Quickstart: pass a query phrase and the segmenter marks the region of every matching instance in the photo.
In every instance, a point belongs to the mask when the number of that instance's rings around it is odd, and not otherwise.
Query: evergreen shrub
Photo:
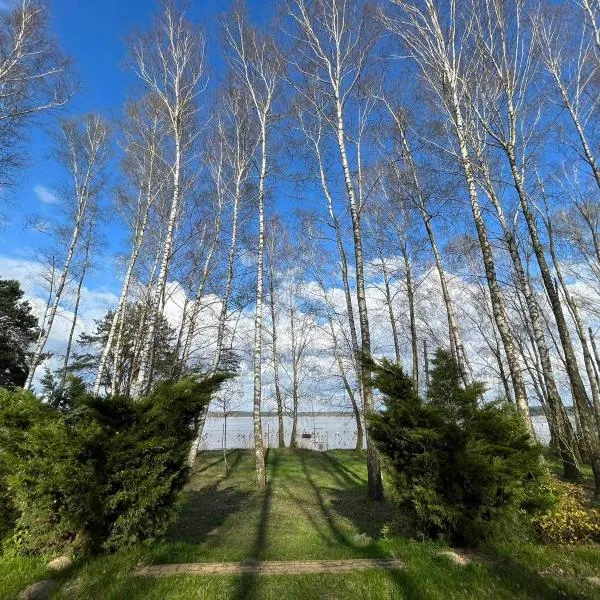
[[[373,385],[381,392],[384,409],[369,419],[369,434],[384,458],[390,473],[395,500],[411,532],[422,536],[443,538],[453,543],[472,545],[491,537],[510,523],[520,522],[522,515],[548,505],[553,500],[540,486],[548,477],[541,456],[541,448],[531,439],[521,415],[506,401],[482,402],[483,385],[479,383],[463,386],[457,364],[448,352],[439,349],[435,356],[427,398],[421,398],[401,368],[388,361],[371,365]]]
[[[67,409],[49,405],[24,390],[0,390],[0,494],[9,500],[10,512],[5,515],[5,533],[10,528],[12,549],[24,552],[37,553],[70,547],[80,551],[112,550],[162,535],[174,513],[176,501],[188,475],[187,459],[190,446],[197,432],[198,416],[227,375],[218,375],[199,381],[190,378],[177,382],[162,382],[148,397],[138,400],[127,398],[94,398],[80,391],[70,395],[71,402]]]

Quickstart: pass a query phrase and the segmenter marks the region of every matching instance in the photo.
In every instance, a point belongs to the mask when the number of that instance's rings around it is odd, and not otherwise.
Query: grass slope
[[[290,599],[377,599],[400,598],[420,599],[527,598],[599,598],[600,589],[588,579],[600,573],[600,550],[596,547],[555,548],[521,543],[497,547],[480,563],[460,567],[439,553],[446,547],[432,542],[417,542],[397,537],[384,538],[381,533],[392,514],[389,504],[369,502],[365,497],[366,476],[364,455],[348,451],[314,453],[306,451],[270,450],[268,458],[268,488],[257,494],[253,486],[253,454],[243,451],[231,451],[228,456],[231,474],[225,478],[221,453],[210,452],[200,455],[176,522],[163,541],[79,563],[60,575],[56,598],[117,599]],[[214,561],[336,559],[347,558],[392,558],[401,558],[406,564],[404,571],[367,571],[351,574],[209,576],[180,576],[158,579],[132,577],[131,572],[137,563],[168,563]],[[49,576],[41,559],[0,559],[0,598],[13,598],[25,585]]]

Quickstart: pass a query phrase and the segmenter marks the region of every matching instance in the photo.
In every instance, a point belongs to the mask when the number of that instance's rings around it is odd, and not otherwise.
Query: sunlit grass
[[[366,499],[365,455],[349,451],[318,453],[306,451],[270,450],[268,458],[268,488],[257,494],[253,482],[253,454],[246,451],[232,451],[228,454],[231,476],[225,477],[221,454],[214,452],[200,454],[177,519],[164,540],[76,564],[60,576],[56,598],[156,598],[319,599],[372,598],[448,599],[499,598],[599,598],[600,590],[591,579],[600,571],[600,552],[597,547],[553,548],[525,542],[498,545],[469,565],[460,567],[439,553],[445,548],[440,543],[415,541],[381,534],[394,514],[388,503],[372,503]],[[168,563],[205,561],[285,560],[393,557],[402,559],[407,567],[400,571],[366,571],[349,574],[328,574],[276,576],[181,576],[156,579],[134,577],[132,573],[136,563]],[[12,598],[27,584],[47,576],[43,561],[36,559],[5,559],[0,562],[0,598]]]

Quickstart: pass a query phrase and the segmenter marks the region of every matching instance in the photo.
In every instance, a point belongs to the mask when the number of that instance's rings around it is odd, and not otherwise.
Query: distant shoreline
[[[339,417],[354,418],[354,413],[350,411],[323,411],[309,412],[305,411],[303,412],[298,412],[298,417]],[[227,413],[227,418],[245,418],[254,416],[252,411],[232,411]],[[531,416],[545,416],[544,409],[540,406],[533,406],[529,408]],[[209,411],[207,416],[211,418],[223,418],[223,413],[218,411]],[[261,417],[274,418],[278,416],[277,412],[269,412],[261,412]],[[564,406],[569,415],[573,414],[573,406]],[[292,417],[288,413],[284,413],[284,416]]]

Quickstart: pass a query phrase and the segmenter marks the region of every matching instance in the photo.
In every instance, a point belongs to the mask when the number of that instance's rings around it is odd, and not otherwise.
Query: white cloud
[[[36,184],[33,189],[33,190],[39,201],[45,204],[58,204],[60,201],[57,196],[55,192],[44,186],[40,184]]]
[[[349,409],[347,397],[341,385],[328,328],[318,313],[312,314],[301,304],[297,318],[307,329],[310,340],[305,363],[306,376],[301,391],[301,410],[336,408]],[[447,273],[449,287],[458,315],[462,341],[476,378],[486,383],[492,398],[504,391],[497,376],[497,362],[486,341],[489,336],[489,321],[479,305],[478,287],[455,274]],[[231,344],[241,358],[241,367],[234,394],[237,409],[248,409],[252,407],[253,369],[254,310],[252,304],[238,311],[231,304],[225,344]],[[437,272],[429,271],[418,283],[416,300],[419,338],[428,340],[431,352],[437,346],[447,343],[448,328]],[[43,284],[44,268],[39,262],[18,257],[0,256],[0,277],[20,280],[24,291],[37,317],[43,316],[48,293]],[[208,368],[212,363],[216,342],[216,326],[222,300],[217,295],[207,293],[202,299],[190,357]],[[376,356],[393,354],[394,346],[389,323],[389,315],[381,285],[372,280],[366,290],[374,352]],[[95,286],[83,288],[75,338],[83,331],[94,331],[94,320],[102,317],[118,300],[116,294]],[[280,376],[285,404],[289,405],[291,394],[291,331],[286,293],[282,292],[277,308],[277,324],[278,346],[281,362]],[[71,284],[61,303],[48,343],[48,350],[54,354],[48,363],[51,368],[58,368],[68,338],[73,316],[73,292]],[[345,316],[346,306],[344,291],[332,282],[325,291],[334,316],[334,325],[341,348],[342,361],[348,368],[351,381],[351,354],[347,341],[349,337]],[[408,302],[403,283],[399,281],[394,289],[393,309],[397,320],[401,356],[410,372],[410,331],[408,317]],[[274,407],[271,331],[268,310],[265,310],[263,357],[263,405],[266,410]],[[177,281],[168,281],[164,315],[177,332],[181,326],[186,297],[182,287]],[[591,303],[598,298],[583,282],[574,282],[569,288],[582,303],[586,324],[599,329],[600,320],[595,313],[585,309],[583,299]],[[323,296],[316,282],[308,281],[296,292],[299,299],[316,301]],[[568,399],[568,385],[557,368],[560,388]],[[517,335],[522,321],[511,311]],[[40,367],[36,380],[37,385],[44,370]],[[193,302],[187,302],[187,318]],[[352,295],[356,319],[359,315]],[[553,354],[553,359],[559,365],[559,358]],[[418,358],[423,362],[422,347]]]

